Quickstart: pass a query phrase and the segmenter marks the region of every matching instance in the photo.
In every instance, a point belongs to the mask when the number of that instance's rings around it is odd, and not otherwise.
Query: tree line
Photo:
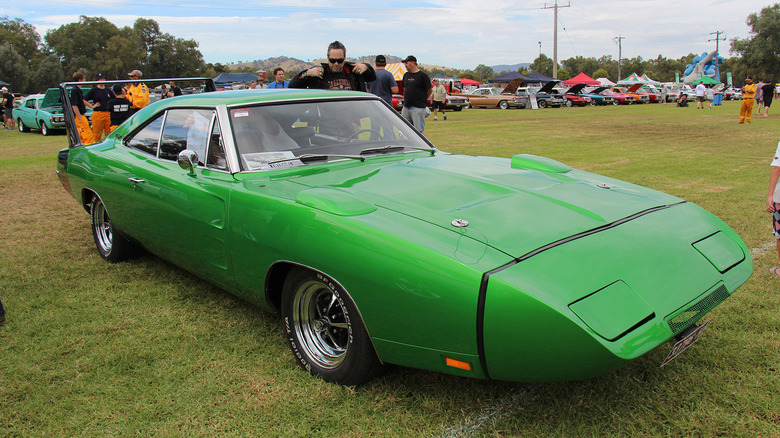
[[[103,73],[110,79],[127,79],[128,72],[139,68],[147,78],[168,77],[215,76],[227,70],[222,64],[206,64],[195,40],[178,38],[167,33],[162,33],[158,23],[152,19],[138,18],[133,25],[120,28],[102,17],[80,16],[79,21],[48,31],[42,40],[32,25],[18,18],[14,19],[2,16],[0,23],[0,78],[12,85],[13,91],[28,93],[40,92],[71,78],[73,72],[80,71],[91,80],[98,73]]]
[[[132,26],[119,28],[104,18],[80,16],[79,21],[48,31],[42,40],[32,25],[18,18],[14,19],[3,16],[0,21],[0,78],[12,84],[14,91],[30,93],[42,91],[69,79],[73,72],[80,71],[92,79],[99,71],[111,79],[126,79],[128,72],[139,68],[147,78],[200,76],[213,77],[228,70],[225,65],[205,63],[195,40],[178,38],[160,31],[159,24],[153,19],[138,18]],[[731,38],[729,52],[736,55],[725,59],[720,68],[722,72],[731,72],[735,84],[741,84],[747,75],[763,79],[780,80],[780,4],[774,4],[748,16],[746,22],[751,29],[749,38]],[[624,59],[619,71],[623,77],[635,72],[663,82],[675,81],[676,72],[681,75],[697,54],[690,54],[674,60],[661,56],[646,60],[641,57]],[[577,56],[561,61],[558,71],[558,79],[565,80],[581,72],[594,78],[605,77],[615,81],[622,79],[618,75],[618,61],[607,55],[599,58]],[[490,67],[480,63],[474,70],[436,69],[425,72],[432,76],[442,72],[451,77],[469,78],[483,82],[506,72],[496,72]],[[527,70],[519,70],[523,74],[535,71],[552,76],[553,60],[541,53]]]

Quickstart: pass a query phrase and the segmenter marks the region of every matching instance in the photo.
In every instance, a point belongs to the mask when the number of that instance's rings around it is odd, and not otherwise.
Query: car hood
[[[317,172],[296,178],[295,182],[307,187],[297,193],[297,201],[342,215],[367,214],[379,209],[392,210],[470,237],[514,257],[519,257],[545,245],[616,221],[653,208],[683,202],[678,198],[628,183],[574,169],[552,160],[528,155],[519,155],[509,159],[453,155],[440,152],[434,157],[368,162],[357,165],[346,165],[335,171]]]
[[[44,96],[43,100],[41,104],[41,108],[53,108],[62,107],[62,103],[59,88],[48,88]]]

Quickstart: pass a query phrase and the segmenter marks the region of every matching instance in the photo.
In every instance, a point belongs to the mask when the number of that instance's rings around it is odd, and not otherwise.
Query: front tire
[[[572,100],[568,99],[567,98],[565,105],[567,107],[572,107],[573,105],[573,104]]]
[[[498,107],[503,110],[508,109],[509,107],[509,105],[507,101],[503,100],[499,102]]]
[[[51,134],[51,130],[48,127],[45,122],[42,121],[41,124],[41,132],[43,136],[47,136]]]
[[[297,269],[292,271],[286,280],[282,294],[281,312],[289,344],[299,366],[326,381],[349,386],[361,384],[369,380],[381,370],[381,364],[375,352],[370,338],[353,301],[340,284],[324,274],[303,269]]]
[[[29,132],[30,130],[30,128],[25,125],[21,119],[17,119],[17,127],[19,132]]]
[[[538,107],[541,108],[545,108],[549,105],[548,104],[546,100],[539,100],[538,103]]]
[[[105,206],[102,201],[98,196],[94,196],[91,201],[90,208],[91,225],[93,236],[98,252],[103,259],[113,263],[124,261],[135,257],[138,253],[138,248],[132,243],[115,231],[111,220]]]

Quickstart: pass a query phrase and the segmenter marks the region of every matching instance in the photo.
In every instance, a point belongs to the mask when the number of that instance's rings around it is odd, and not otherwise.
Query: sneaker
[[[434,119],[436,121],[439,119],[435,116]]]

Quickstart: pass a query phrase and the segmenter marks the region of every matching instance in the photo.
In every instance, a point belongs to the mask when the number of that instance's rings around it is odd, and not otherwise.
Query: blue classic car
[[[28,132],[32,129],[39,129],[44,136],[50,135],[55,130],[65,130],[65,122],[59,88],[50,88],[43,94],[35,94],[25,97],[20,103],[18,107],[13,109],[13,117],[17,122],[19,132]],[[86,116],[91,120],[91,114],[92,110],[88,108]]]

